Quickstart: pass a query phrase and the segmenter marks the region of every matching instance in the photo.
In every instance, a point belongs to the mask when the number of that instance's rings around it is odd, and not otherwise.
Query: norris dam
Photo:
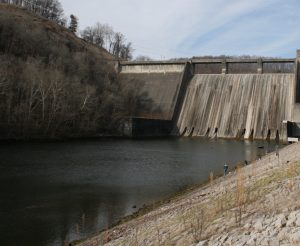
[[[298,49],[296,58],[292,59],[196,59],[179,61],[120,62],[118,68],[121,82],[133,87],[138,99],[137,109],[124,126],[124,134],[135,137],[158,136],[193,136],[244,139],[259,139],[287,141],[289,139],[296,139],[300,137],[300,52]]]

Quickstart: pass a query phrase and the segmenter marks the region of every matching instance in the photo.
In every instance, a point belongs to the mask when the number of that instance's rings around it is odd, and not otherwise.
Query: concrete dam
[[[140,137],[147,136],[192,136],[246,139],[265,139],[286,141],[288,137],[300,137],[299,125],[300,121],[300,90],[298,71],[300,57],[293,59],[196,59],[172,62],[120,62],[119,69],[121,82],[131,85],[140,99],[140,106],[128,122],[125,128],[128,135]]]

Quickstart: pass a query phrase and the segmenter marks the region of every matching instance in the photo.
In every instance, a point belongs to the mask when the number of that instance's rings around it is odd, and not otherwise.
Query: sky
[[[66,15],[75,14],[79,19],[79,29],[81,30],[98,22],[112,26],[114,31],[123,33],[127,41],[132,43],[134,50],[134,56],[143,55],[156,59],[164,59],[210,55],[250,55],[292,58],[296,57],[296,51],[300,46],[300,0],[87,0],[83,1],[73,0],[60,0],[63,6]]]

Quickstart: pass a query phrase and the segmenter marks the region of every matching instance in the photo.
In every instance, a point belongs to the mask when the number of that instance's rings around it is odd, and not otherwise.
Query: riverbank
[[[300,245],[300,203],[299,199],[300,191],[300,143],[287,146],[279,151],[279,157],[274,152],[265,156],[260,160],[238,169],[227,176],[213,180],[211,176],[211,182],[205,186],[173,199],[170,203],[164,205],[144,215],[115,227],[85,241],[75,244],[80,246],[103,245],[113,246],[118,245],[234,245]]]

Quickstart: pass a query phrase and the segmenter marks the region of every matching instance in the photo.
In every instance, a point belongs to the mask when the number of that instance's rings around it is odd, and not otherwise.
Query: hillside
[[[51,21],[31,13],[26,10],[12,5],[0,4],[0,120],[0,139],[17,139],[81,137],[100,135],[118,135],[124,116],[129,115],[126,103],[130,89],[120,87],[115,69],[116,59],[105,50],[88,43],[77,37],[67,29]]]

